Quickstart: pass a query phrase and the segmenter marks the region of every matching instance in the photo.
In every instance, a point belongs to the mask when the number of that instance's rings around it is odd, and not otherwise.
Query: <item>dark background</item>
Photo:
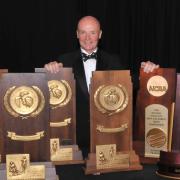
[[[117,53],[120,55],[124,63],[133,71],[138,71],[139,64],[142,59],[149,59],[163,67],[176,67],[178,72],[180,69],[180,0],[92,0],[3,0],[0,3],[0,68],[6,68],[13,72],[33,72],[35,67],[43,67],[45,63],[55,59],[58,55],[76,49],[78,45],[76,38],[76,25],[79,18],[85,15],[92,15],[97,17],[102,24],[103,34],[100,46],[108,52]]]

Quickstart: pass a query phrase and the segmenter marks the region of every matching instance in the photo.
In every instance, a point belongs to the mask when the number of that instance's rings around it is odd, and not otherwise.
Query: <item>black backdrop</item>
[[[134,71],[138,70],[140,59],[149,59],[159,64],[163,67],[176,67],[179,72],[180,70],[180,0],[2,0],[0,4],[0,68],[6,68],[14,72],[29,72],[33,71],[35,67],[41,67],[46,63],[55,58],[60,54],[76,49],[78,45],[76,38],[76,25],[79,18],[85,15],[95,15],[101,22],[103,31],[103,35],[100,46],[109,52],[118,53],[128,67]]]

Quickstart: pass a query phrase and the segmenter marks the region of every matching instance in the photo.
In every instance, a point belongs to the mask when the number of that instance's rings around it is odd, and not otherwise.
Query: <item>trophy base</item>
[[[175,179],[180,179],[180,152],[169,152],[161,151],[160,154],[160,159],[157,165],[158,165],[158,169],[156,173],[157,175],[168,178]]]
[[[139,156],[140,162],[140,163],[145,164],[157,164],[157,163],[159,160],[159,158],[149,157],[145,157],[144,154],[144,146],[145,148],[144,143],[145,142],[138,140],[134,141],[133,142],[133,148]]]
[[[86,165],[85,172],[86,176],[87,174],[104,173],[115,172],[124,171],[141,170],[144,168],[140,165],[139,160],[139,158],[135,153],[134,151],[124,152],[123,150],[123,153],[128,153],[129,155],[129,165],[128,167],[124,167],[120,165],[118,165],[120,166],[115,168],[111,167],[102,169],[97,169],[96,162],[96,154],[94,153],[90,153],[87,160],[86,161]]]
[[[58,155],[58,152],[54,159],[51,159],[51,160],[54,166],[55,165],[64,165],[79,164],[83,164],[86,162],[83,159],[82,153],[79,149],[77,145],[62,145],[64,146],[60,146],[63,150],[64,155],[60,154],[63,152],[60,151]],[[70,154],[70,158],[68,152],[69,149],[72,149],[72,154]]]

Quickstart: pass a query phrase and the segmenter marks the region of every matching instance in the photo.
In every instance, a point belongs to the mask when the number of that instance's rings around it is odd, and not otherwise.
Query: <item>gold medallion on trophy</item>
[[[50,80],[52,81],[48,81],[48,85],[50,94],[50,104],[52,109],[53,109],[64,106],[68,104],[72,97],[72,92],[71,88],[68,83],[67,81],[63,80],[60,81],[56,80]]]
[[[38,87],[34,86],[30,87],[26,86],[18,86],[20,87],[13,86],[8,89],[4,97],[4,105],[9,114],[15,117],[20,117],[23,119],[30,117],[34,117],[38,115],[43,109],[45,104],[45,101],[44,96],[42,92]]]
[[[159,148],[165,145],[165,144],[167,140],[166,135],[161,129],[157,128],[154,128],[150,130],[147,134],[146,139],[148,144],[152,147]]]
[[[100,111],[103,113],[108,113],[108,115],[112,115],[114,114],[122,111],[127,107],[128,103],[128,94],[126,90],[122,85],[118,84],[119,85],[106,85],[108,86],[103,85],[99,87],[96,91],[94,95],[94,100],[95,104],[99,111]]]

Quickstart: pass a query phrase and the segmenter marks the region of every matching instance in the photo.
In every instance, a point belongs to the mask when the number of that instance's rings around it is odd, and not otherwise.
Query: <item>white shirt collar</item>
[[[87,53],[84,49],[80,48],[81,50],[81,52],[85,53],[87,55],[91,55],[92,53],[96,53],[98,49],[97,47],[91,54]]]

